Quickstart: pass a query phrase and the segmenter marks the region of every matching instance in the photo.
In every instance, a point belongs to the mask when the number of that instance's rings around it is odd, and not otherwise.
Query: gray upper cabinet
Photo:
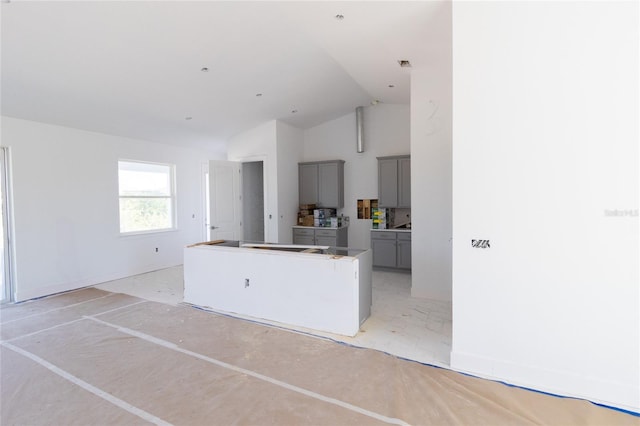
[[[317,204],[318,207],[329,208],[342,208],[344,205],[344,160],[334,160],[330,161],[299,163],[299,204]]]
[[[410,160],[410,156],[396,156],[392,157],[378,157],[378,203],[379,207],[400,207],[407,208],[411,206],[411,183]]]
[[[317,164],[299,164],[299,204],[315,204],[318,200],[318,169]]]
[[[398,163],[397,159],[378,159],[378,205],[381,207],[397,207],[398,191]]]
[[[405,158],[398,159],[398,207],[403,208],[409,208],[411,205],[411,161],[409,157]]]

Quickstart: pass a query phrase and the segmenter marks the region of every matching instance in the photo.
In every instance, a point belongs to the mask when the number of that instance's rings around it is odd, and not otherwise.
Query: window
[[[175,217],[174,166],[170,165],[128,161],[118,161],[120,233],[134,233],[175,229]]]

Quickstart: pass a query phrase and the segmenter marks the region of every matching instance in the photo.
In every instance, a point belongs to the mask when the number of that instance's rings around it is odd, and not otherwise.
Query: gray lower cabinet
[[[293,243],[303,245],[315,245],[315,236],[313,228],[304,229],[298,228],[293,228]]]
[[[411,232],[379,231],[371,231],[371,243],[373,254],[373,266],[377,267],[407,269],[411,269]]]
[[[316,245],[336,247],[348,247],[348,228],[322,228],[300,227],[295,227],[293,230],[293,243],[303,245]]]
[[[411,233],[404,232],[402,233],[397,233],[397,267],[404,269],[411,269]]]

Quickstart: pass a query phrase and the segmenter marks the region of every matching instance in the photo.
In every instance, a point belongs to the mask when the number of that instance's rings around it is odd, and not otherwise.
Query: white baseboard
[[[80,280],[54,284],[46,286],[21,290],[20,285],[17,286],[15,297],[15,302],[20,302],[32,299],[59,293],[78,289],[132,276],[150,272],[161,269],[169,268],[178,265],[164,265],[162,266],[154,265],[138,270],[128,270],[96,277],[85,278]]]
[[[497,359],[492,359],[466,353],[451,351],[451,369],[479,377],[504,382],[508,384],[540,391],[560,396],[577,398],[637,413],[640,412],[640,388],[636,385],[628,384],[603,380],[592,376],[576,374],[534,366],[519,364]]]

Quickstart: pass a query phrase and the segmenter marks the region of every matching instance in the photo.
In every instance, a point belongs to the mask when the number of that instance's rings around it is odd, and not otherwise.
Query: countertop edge
[[[325,227],[307,226],[297,225],[293,225],[292,228],[307,229],[339,229],[348,228],[348,224],[347,226],[333,227]]]

